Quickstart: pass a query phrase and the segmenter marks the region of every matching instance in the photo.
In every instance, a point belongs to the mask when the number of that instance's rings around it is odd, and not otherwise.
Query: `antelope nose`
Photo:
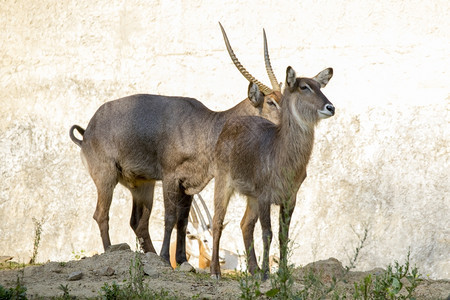
[[[327,110],[332,114],[330,115],[334,115],[335,113],[335,108],[332,104],[328,104],[325,106],[326,110]]]

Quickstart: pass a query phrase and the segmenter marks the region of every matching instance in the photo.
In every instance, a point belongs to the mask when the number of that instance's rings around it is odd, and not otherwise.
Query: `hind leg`
[[[97,188],[98,197],[96,209],[93,217],[96,221],[99,227],[104,249],[105,251],[110,247],[111,243],[109,235],[109,212],[112,200],[113,194],[114,189],[118,182],[116,175],[115,168],[110,166],[108,169],[108,167],[101,169],[101,172],[92,172],[91,175],[94,181]]]
[[[176,260],[177,264],[181,264],[187,261],[186,252],[186,230],[188,222],[189,215],[193,197],[192,195],[185,195],[184,190],[180,192],[180,201],[177,208],[177,239],[176,256]]]
[[[153,199],[154,191],[155,181],[149,181],[133,189],[130,189],[133,199],[132,213],[130,221],[130,225],[135,233],[144,252],[151,252],[156,253],[151,240],[149,233],[148,225],[153,203]]]

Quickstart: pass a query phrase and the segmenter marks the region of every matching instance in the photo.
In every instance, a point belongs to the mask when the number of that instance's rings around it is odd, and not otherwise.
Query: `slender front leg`
[[[212,257],[210,266],[210,270],[211,278],[217,279],[221,278],[220,266],[219,261],[219,256],[220,240],[223,228],[223,224],[227,208],[232,192],[232,188],[228,184],[227,180],[219,174],[215,178],[214,201],[213,231],[213,244]]]
[[[254,244],[254,231],[255,225],[258,219],[259,212],[258,211],[258,204],[256,199],[251,197],[247,197],[247,205],[245,213],[241,221],[240,225],[243,237],[247,259],[248,269],[250,273],[254,275],[259,269],[256,258]]]
[[[270,215],[270,201],[264,201],[258,200],[259,206],[259,216],[262,229],[263,247],[263,260],[262,264],[263,280],[265,280],[268,278],[269,270],[269,256],[270,246],[272,239],[272,235]]]
[[[279,193],[283,195],[283,197],[281,200],[279,219],[279,235],[280,257],[280,264],[285,264],[287,267],[287,260],[289,237],[289,231],[291,219],[296,203],[296,196],[299,189],[304,180],[306,179],[307,175],[306,169],[304,169],[302,173],[297,174],[297,176],[293,182],[290,182],[289,188],[285,190],[285,193]]]

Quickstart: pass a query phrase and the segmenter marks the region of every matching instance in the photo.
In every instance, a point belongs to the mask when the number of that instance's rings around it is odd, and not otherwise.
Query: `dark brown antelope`
[[[264,96],[257,98],[246,99],[227,111],[217,112],[210,110],[196,99],[143,94],[130,96],[105,103],[97,110],[85,130],[76,124],[70,130],[70,139],[81,148],[81,156],[97,188],[98,198],[94,218],[98,224],[105,251],[111,244],[109,233],[109,212],[115,186],[120,183],[130,190],[133,200],[130,224],[145,252],[155,252],[149,233],[148,226],[149,217],[152,209],[155,180],[162,180],[165,214],[165,233],[160,255],[169,262],[170,237],[175,224],[177,229],[176,263],[180,264],[186,261],[186,228],[193,195],[201,191],[206,183],[213,177],[212,162],[215,144],[225,122],[232,117],[251,115],[261,116],[277,123],[279,116],[279,107],[278,102],[281,98],[279,83],[272,81],[273,90],[266,86],[249,74],[236,58],[227,39],[225,32],[221,26],[226,45],[233,62],[246,79],[258,86]],[[265,59],[270,79],[274,78],[266,48]],[[83,137],[82,141],[75,137],[74,133],[75,128]]]
[[[254,116],[239,117],[227,120],[219,137],[215,151],[215,177],[213,235],[213,254],[211,264],[211,277],[220,279],[220,268],[218,260],[218,252],[223,223],[229,200],[233,192],[239,192],[247,197],[247,206],[241,225],[245,247],[247,254],[249,271],[253,274],[258,270],[253,241],[254,227],[259,217],[261,223],[263,240],[263,258],[262,269],[264,278],[267,278],[269,263],[269,250],[272,237],[270,214],[270,204],[280,205],[280,248],[287,240],[287,235],[281,240],[282,223],[288,231],[290,219],[296,203],[296,194],[306,175],[306,169],[313,147],[314,129],[319,120],[333,116],[336,110],[320,89],[326,86],[333,73],[331,68],[325,69],[312,78],[297,78],[294,70],[288,66],[285,87],[281,103],[280,116],[280,124],[275,124],[262,118]],[[254,91],[250,93],[255,100],[263,97],[257,86],[251,83],[249,89]]]

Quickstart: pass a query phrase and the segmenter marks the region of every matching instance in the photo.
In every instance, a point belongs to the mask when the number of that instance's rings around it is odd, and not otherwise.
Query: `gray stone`
[[[196,271],[196,270],[192,265],[187,262],[182,263],[179,267],[177,267],[178,272],[179,271],[184,272],[191,272],[195,273]]]
[[[105,267],[105,268],[93,270],[93,272],[95,275],[102,276],[111,276],[115,274],[115,269],[114,269],[110,267]]]
[[[144,274],[150,277],[151,278],[158,278],[159,276],[159,271],[150,265],[148,264],[144,264],[143,268]]]
[[[80,271],[76,271],[69,274],[68,279],[70,281],[74,281],[79,280],[83,277],[83,273]]]
[[[130,246],[126,243],[123,243],[119,244],[112,245],[105,251],[108,252],[112,252],[126,250],[131,250]]]
[[[153,266],[160,269],[163,268],[168,268],[172,269],[172,268],[168,262],[166,261],[161,257],[155,253],[147,252],[149,253],[145,253],[145,256],[148,262]]]
[[[106,267],[105,269],[104,267],[102,274],[100,275],[107,276],[111,276],[115,274],[115,270],[114,269],[110,267]]]

